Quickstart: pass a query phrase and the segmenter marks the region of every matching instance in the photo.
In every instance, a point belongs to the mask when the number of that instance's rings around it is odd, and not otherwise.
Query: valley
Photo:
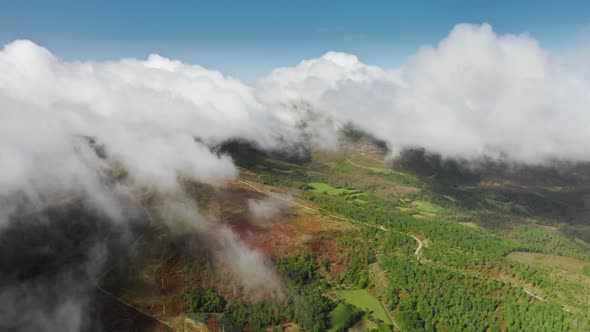
[[[568,228],[541,214],[506,209],[505,204],[491,204],[484,198],[473,208],[473,196],[468,201],[452,187],[444,188],[431,178],[387,166],[384,152],[369,142],[353,142],[339,152],[314,152],[309,160],[292,162],[263,155],[232,153],[234,160],[240,167],[240,178],[221,189],[188,182],[186,190],[211,222],[228,227],[250,248],[264,255],[264,260],[280,277],[280,290],[260,289],[252,290],[238,282],[236,274],[217,260],[198,234],[185,236],[180,240],[161,227],[167,217],[158,211],[157,195],[144,203],[148,212],[157,220],[136,240],[140,258],[127,265],[114,268],[104,276],[103,287],[110,293],[175,331],[291,331],[358,330],[359,326],[378,331],[519,331],[532,324],[540,326],[539,331],[584,331],[590,322],[590,276],[584,273],[590,264],[590,244],[560,230]],[[216,307],[192,306],[190,289],[201,289],[220,302]],[[251,202],[270,202],[272,215],[256,215]],[[483,185],[473,185],[471,190],[485,191],[485,180]]]

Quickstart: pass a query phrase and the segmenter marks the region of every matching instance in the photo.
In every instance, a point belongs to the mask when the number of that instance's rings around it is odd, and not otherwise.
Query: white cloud
[[[225,225],[208,223],[205,219],[200,216],[195,201],[181,197],[166,197],[160,212],[162,219],[173,234],[199,234],[201,238],[190,245],[205,247],[212,255],[214,265],[221,270],[229,272],[234,283],[242,288],[251,299],[256,300],[267,298],[271,296],[282,296],[283,292],[281,280],[266,257],[258,250],[249,246],[244,240],[239,238],[231,229]]]
[[[330,114],[341,121],[350,121],[387,142],[394,151],[407,147],[423,147],[446,156],[473,159],[484,157],[501,158],[524,163],[542,163],[552,159],[579,161],[590,161],[590,153],[583,144],[590,138],[589,127],[590,85],[581,74],[582,70],[554,62],[531,37],[524,35],[497,36],[489,25],[473,25],[463,24],[455,27],[448,36],[435,47],[427,46],[419,50],[409,62],[396,71],[388,71],[360,63],[354,56],[330,53],[318,59],[305,61],[293,68],[281,68],[259,82],[261,94],[269,93],[274,98],[302,98],[311,102],[314,107]]]
[[[152,181],[164,187],[174,186],[178,173],[202,180],[232,177],[237,173],[228,157],[218,157],[192,139],[196,137],[209,144],[236,137],[252,140],[265,148],[275,148],[301,140],[303,126],[314,145],[335,147],[335,132],[342,122],[350,121],[387,142],[393,150],[419,146],[447,156],[472,159],[487,156],[529,163],[539,163],[554,158],[582,161],[590,158],[584,143],[588,138],[590,87],[584,74],[587,61],[577,58],[576,67],[557,64],[527,35],[496,35],[489,25],[463,25],[456,26],[436,47],[425,46],[406,64],[396,71],[363,64],[353,55],[330,52],[319,58],[303,61],[293,68],[279,68],[250,86],[214,71],[153,55],[144,61],[131,59],[102,63],[63,63],[47,50],[28,41],[15,41],[0,51],[0,93],[2,154],[0,184],[9,190],[52,178],[49,188],[59,183],[83,182],[89,171],[104,166],[74,137],[91,136],[106,147],[107,153],[130,170],[135,181],[142,183]],[[39,173],[39,164],[45,165]]]
[[[292,197],[286,196],[282,199],[272,197],[268,197],[261,199],[248,199],[248,206],[249,210],[253,215],[257,221],[267,222],[280,215],[287,206],[288,201],[290,201]]]
[[[219,157],[202,144],[194,141],[196,137],[209,144],[235,137],[249,139],[266,148],[278,146],[278,137],[288,137],[287,125],[257,101],[249,87],[238,81],[227,78],[217,72],[152,55],[147,61],[129,60],[104,63],[63,63],[46,50],[28,41],[15,41],[0,51],[0,148],[0,185],[4,195],[24,191],[31,195],[49,190],[95,190],[96,171],[107,166],[104,161],[95,156],[82,137],[91,137],[104,147],[110,160],[122,164],[135,184],[174,188],[179,174],[207,182],[236,176],[236,170],[228,156]]]

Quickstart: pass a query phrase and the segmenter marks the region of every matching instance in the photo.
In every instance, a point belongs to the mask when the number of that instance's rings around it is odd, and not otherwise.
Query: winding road
[[[381,230],[386,232],[390,231],[390,230],[381,225],[375,225],[339,216],[318,209],[312,208],[303,204],[297,202],[293,200],[258,187],[251,183],[241,179],[238,182],[248,186],[259,192],[276,198],[301,207],[314,212],[326,215],[333,218],[353,223],[354,224],[360,224],[369,227]],[[419,262],[422,263],[420,257],[420,252],[423,246],[422,240],[413,235],[396,231],[397,233],[402,234],[408,236],[412,238],[417,241],[418,246],[414,254]]]
[[[336,219],[350,222],[354,224],[359,224],[386,232],[390,230],[381,225],[375,225],[339,216],[317,209],[308,206],[261,188],[249,182],[240,179],[239,182],[250,187],[259,192],[279,199],[317,213],[323,214]],[[395,231],[396,232],[411,237],[416,241],[417,245],[414,255],[420,264],[425,264],[421,258],[421,251],[424,246],[422,241],[416,236],[411,234]],[[541,297],[529,290],[525,288],[500,279],[494,278],[495,280],[512,286],[518,288],[530,296],[542,302],[548,302],[545,298]],[[457,270],[456,272],[463,275],[486,279],[491,279],[492,277],[476,274],[472,274]],[[568,312],[571,312],[571,310],[562,305],[562,309]],[[358,165],[349,160],[353,165],[364,168],[364,166]]]
[[[312,208],[303,204],[297,202],[291,199],[285,197],[263,189],[251,183],[241,179],[238,182],[248,186],[253,189],[259,192],[276,198],[301,207],[307,210],[326,215],[333,218],[340,220],[346,221],[355,224],[359,224],[386,232],[391,231],[381,225],[375,225],[354,220],[335,215],[318,209]],[[400,232],[397,233],[403,234],[412,238],[418,243],[418,246],[414,253],[415,256],[419,263],[422,264],[420,257],[420,252],[423,246],[422,240],[413,235]],[[388,310],[384,310],[387,314],[395,329],[400,330],[395,324]]]
[[[411,237],[415,240],[417,241],[418,245],[417,249],[416,249],[414,254],[419,262],[422,263],[421,259],[420,258],[420,252],[423,246],[423,244],[421,240],[415,236],[410,234],[405,234]]]
[[[420,252],[423,246],[423,244],[421,240],[415,236],[410,234],[400,232],[398,233],[404,234],[413,238],[419,244],[414,254],[419,263],[424,264],[420,257]],[[521,286],[513,285],[515,287],[520,288],[524,292],[540,301],[545,302],[549,302],[545,298],[541,297],[529,290]],[[487,279],[491,279],[492,277],[475,274],[471,274],[460,271],[455,271],[464,275],[470,276]],[[354,166],[365,169],[370,169],[369,167],[363,166],[355,163],[349,159],[345,160]],[[505,284],[509,284],[511,283],[495,278],[493,279],[497,281]],[[572,311],[564,306],[561,306],[563,310],[568,312]],[[361,155],[365,156],[378,161],[377,159],[361,153]],[[379,226],[384,230],[387,230],[383,226]],[[354,149],[359,151],[361,149]],[[491,235],[495,236],[494,234]]]

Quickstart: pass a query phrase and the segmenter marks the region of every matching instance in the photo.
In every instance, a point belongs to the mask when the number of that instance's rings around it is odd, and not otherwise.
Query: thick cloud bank
[[[126,60],[110,63],[64,63],[55,58],[50,52],[28,41],[16,41],[6,46],[0,54],[0,138],[0,185],[4,193],[26,190],[30,193],[57,189],[77,190],[82,189],[95,191],[93,172],[114,165],[104,165],[108,161],[117,163],[125,170],[134,184],[151,184],[161,188],[173,188],[179,175],[188,176],[205,182],[236,176],[236,170],[229,157],[214,155],[205,144],[219,142],[232,137],[246,138],[266,147],[275,146],[278,138],[275,132],[284,126],[254,98],[249,87],[235,80],[225,78],[219,73],[196,66],[189,66],[153,55],[146,61]],[[105,161],[98,158],[87,141],[90,137],[109,156]]]
[[[513,35],[497,36],[489,25],[462,25],[457,26],[435,47],[428,46],[421,48],[400,70],[390,71],[362,64],[353,55],[329,53],[318,59],[304,61],[293,68],[279,68],[258,83],[259,93],[270,100],[293,99],[306,99],[320,110],[344,121],[349,121],[387,142],[392,150],[397,151],[407,147],[421,147],[444,156],[471,159],[485,157],[534,164],[556,159],[579,161],[590,161],[590,152],[584,144],[590,139],[590,84],[582,74],[588,69],[570,67],[553,62],[534,40],[526,35]]]
[[[101,329],[91,318],[95,286],[109,254],[108,250],[96,252],[95,248],[107,247],[103,238],[68,238],[69,232],[77,236],[76,224],[91,224],[86,218],[72,219],[48,213],[47,205],[70,210],[70,202],[82,196],[89,211],[99,211],[106,216],[97,219],[92,225],[122,225],[120,237],[125,238],[125,224],[138,204],[126,204],[138,188],[150,187],[161,193],[174,195],[181,191],[180,178],[190,178],[209,184],[235,177],[238,172],[230,157],[213,152],[210,147],[236,136],[255,143],[261,148],[272,149],[297,142],[300,138],[297,115],[293,112],[280,117],[266,109],[254,96],[252,88],[216,72],[154,56],[145,61],[130,60],[108,63],[64,63],[43,48],[28,41],[15,41],[0,51],[0,193],[0,239],[11,234],[30,234],[16,238],[19,250],[5,250],[0,270],[0,328],[17,331],[48,330],[72,331]],[[280,292],[280,284],[272,269],[258,252],[250,248],[228,230],[220,230],[205,223],[195,207],[187,221],[184,231],[201,233],[209,238],[213,255],[235,274],[237,283],[253,293],[263,286]],[[78,252],[90,254],[81,257],[74,266],[62,264],[59,259]],[[38,224],[21,222],[23,214],[42,221]],[[64,219],[74,224],[73,231],[61,226]],[[1,241],[6,247],[13,248],[12,242]],[[234,258],[236,252],[241,254],[241,261]],[[168,227],[178,227],[178,219]],[[44,264],[53,261],[60,263],[54,265]]]
[[[292,68],[280,68],[250,86],[211,70],[152,55],[145,61],[131,59],[101,63],[67,63],[59,60],[47,50],[29,41],[15,41],[0,51],[0,184],[3,194],[20,192],[31,198],[40,192],[60,190],[96,191],[95,172],[118,165],[127,172],[131,184],[149,184],[161,188],[175,188],[178,176],[186,176],[207,182],[234,177],[237,171],[230,159],[211,152],[208,146],[233,138],[247,139],[266,149],[302,142],[326,146],[336,146],[336,131],[342,123],[349,122],[387,142],[393,152],[408,147],[422,147],[445,156],[472,159],[488,157],[527,163],[540,163],[554,159],[589,161],[590,152],[584,145],[590,138],[590,85],[584,76],[584,61],[578,61],[575,68],[554,63],[532,38],[525,35],[497,36],[489,25],[457,25],[436,47],[422,47],[407,64],[395,71],[362,64],[354,55],[330,52],[317,59],[307,60]],[[88,142],[89,137],[107,156],[106,160],[99,158]]]

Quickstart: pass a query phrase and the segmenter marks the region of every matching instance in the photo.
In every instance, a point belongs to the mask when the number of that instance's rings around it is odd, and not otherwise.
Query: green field
[[[442,211],[444,209],[443,208],[435,204],[428,202],[421,202],[421,203],[417,205],[417,209],[421,212],[436,214]]]
[[[310,182],[312,183],[308,183],[307,185],[312,188],[311,191],[321,193],[325,193],[330,190],[334,189],[333,187],[325,183],[317,182]]]
[[[420,213],[421,215],[430,216],[434,216],[444,210],[442,207],[430,202],[423,202],[417,201],[405,206],[397,206],[396,209],[402,212],[406,212],[410,211],[414,214]],[[402,200],[399,201],[406,203]]]
[[[346,302],[355,306],[367,312],[373,312],[374,317],[379,319],[387,323],[392,323],[384,307],[380,301],[373,295],[363,288],[358,290],[337,290],[336,292],[337,296]]]
[[[306,184],[312,192],[323,193],[327,194],[331,196],[342,196],[351,201],[361,204],[367,204],[367,194],[355,189],[337,188],[332,187],[328,184],[320,182],[311,182]]]
[[[351,306],[346,304],[340,303],[336,307],[330,314],[331,328],[329,331],[342,331],[354,324],[360,317],[361,319],[362,314],[359,310]]]
[[[348,329],[349,332],[366,332],[367,330],[372,331],[376,329],[377,325],[373,322],[365,318],[364,318]]]
[[[390,174],[394,174],[402,176],[407,176],[407,175],[401,172],[396,171],[392,169],[385,168],[371,167],[365,167],[370,170],[374,173],[381,174],[386,174],[386,175]]]
[[[353,189],[335,188],[331,186],[328,184],[320,182],[312,182],[307,185],[313,189],[310,190],[316,192],[321,193],[325,193],[334,196],[344,196],[349,195],[356,194],[360,193],[360,191]]]
[[[367,201],[365,200],[360,199],[356,198],[357,199],[353,199],[352,201],[359,204],[367,204]]]

